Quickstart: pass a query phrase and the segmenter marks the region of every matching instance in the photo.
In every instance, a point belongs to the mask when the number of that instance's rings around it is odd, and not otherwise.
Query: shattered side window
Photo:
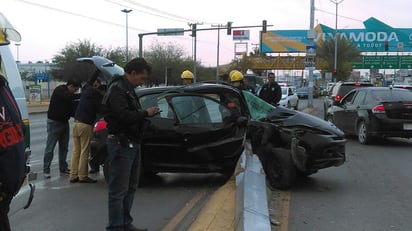
[[[248,91],[242,91],[244,97],[248,108],[252,119],[255,120],[259,120],[268,117],[270,112],[274,110],[274,106],[271,105],[266,102]]]

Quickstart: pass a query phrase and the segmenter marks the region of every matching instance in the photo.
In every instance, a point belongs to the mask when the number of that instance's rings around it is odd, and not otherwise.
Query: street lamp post
[[[16,62],[19,63],[20,62],[19,59],[19,46],[22,44],[19,43],[14,44],[16,45],[16,54],[17,58]]]
[[[222,26],[223,25],[220,24],[216,25],[212,25],[212,27],[218,27],[217,42],[217,58],[216,75],[216,81],[219,81],[219,74],[220,58],[220,30]]]
[[[337,27],[338,19],[338,5],[344,1],[345,0],[330,0],[331,2],[335,4],[336,8],[335,19],[335,43],[334,60],[334,69],[333,71],[337,73],[337,62],[338,44],[337,42],[338,38],[338,31]],[[335,74],[335,82],[337,77]]]
[[[129,61],[129,56],[128,41],[128,13],[129,13],[133,10],[129,9],[130,10],[126,9],[124,9],[120,11],[126,14],[126,61]]]

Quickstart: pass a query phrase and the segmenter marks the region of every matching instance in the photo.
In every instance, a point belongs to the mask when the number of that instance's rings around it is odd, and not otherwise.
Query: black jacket
[[[261,90],[259,94],[259,97],[269,103],[273,105],[276,105],[280,100],[282,96],[281,87],[275,82],[274,82],[271,84],[267,83],[263,85]]]
[[[102,103],[102,113],[107,124],[109,134],[113,134],[119,136],[123,136],[132,141],[140,143],[141,139],[141,133],[143,129],[145,121],[144,117],[147,117],[147,112],[141,109],[141,107],[134,89],[125,76],[116,76],[108,86],[108,90],[104,96]]]
[[[95,73],[85,85],[82,89],[81,98],[80,96],[80,101],[77,107],[74,118],[79,121],[86,124],[92,125],[96,120],[96,116],[99,111],[103,97],[103,95],[97,90],[93,87],[93,83],[94,83],[98,76],[99,75]]]
[[[48,118],[55,121],[63,122],[67,122],[70,118],[70,117],[74,115],[74,111],[75,107],[74,100],[80,98],[80,94],[74,94],[69,92],[67,85],[61,85],[57,87],[56,87],[52,94],[48,111]]]
[[[25,176],[26,171],[25,164],[26,160],[25,155],[24,136],[23,125],[19,109],[5,80],[1,75],[0,78],[0,191],[3,202],[0,201],[0,211],[8,210],[8,204],[13,196],[18,192]]]

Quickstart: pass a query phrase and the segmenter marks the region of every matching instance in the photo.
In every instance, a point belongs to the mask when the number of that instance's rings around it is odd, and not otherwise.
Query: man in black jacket
[[[132,224],[133,219],[130,214],[133,203],[134,195],[138,185],[140,153],[141,134],[144,126],[145,117],[153,116],[160,112],[158,107],[152,107],[145,110],[142,110],[134,89],[138,86],[141,86],[150,73],[152,68],[141,58],[135,58],[126,64],[124,70],[126,75],[115,77],[109,85],[108,90],[103,99],[103,111],[104,117],[107,122],[108,133],[107,144],[108,157],[110,162],[108,182],[108,195],[109,223],[106,230],[132,231],[147,230],[135,228]]]
[[[281,88],[277,83],[275,80],[275,76],[274,73],[269,73],[268,76],[268,82],[263,85],[261,90],[259,94],[259,97],[269,103],[273,105],[277,105],[280,100],[282,95]]]
[[[70,130],[69,132],[69,125],[68,121],[73,114],[74,106],[73,100],[80,98],[80,94],[74,94],[81,86],[80,82],[72,81],[73,80],[67,82],[67,84],[56,87],[52,94],[48,111],[47,130],[47,134],[48,134],[46,146],[44,153],[44,163],[43,172],[45,178],[50,178],[50,168],[53,158],[53,154],[55,146],[59,141],[59,165],[60,173],[65,174],[69,174],[68,164],[66,160],[67,156]]]
[[[96,120],[96,116],[99,111],[103,95],[97,88],[98,78],[100,71],[96,70],[95,72],[82,89],[81,97],[74,116],[73,137],[73,145],[74,145],[72,154],[70,172],[70,177],[69,181],[72,183],[78,182],[83,183],[95,183],[98,181],[88,176],[88,163],[90,147],[90,142],[93,130],[93,124]]]
[[[24,137],[23,125],[19,110],[5,78],[0,75],[0,231],[10,231],[8,215],[11,201],[13,197],[19,190],[25,177],[26,169],[25,164],[26,160],[25,156]]]

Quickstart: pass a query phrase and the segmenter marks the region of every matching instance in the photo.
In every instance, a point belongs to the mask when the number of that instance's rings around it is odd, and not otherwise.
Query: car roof
[[[172,93],[178,93],[182,92],[189,93],[194,93],[198,92],[200,93],[204,92],[213,91],[230,92],[240,94],[239,90],[229,85],[220,84],[206,83],[194,83],[189,85],[183,86],[184,85],[178,86],[159,87],[149,88],[139,88],[136,92],[139,97],[141,96],[153,94],[163,93],[167,92]]]

